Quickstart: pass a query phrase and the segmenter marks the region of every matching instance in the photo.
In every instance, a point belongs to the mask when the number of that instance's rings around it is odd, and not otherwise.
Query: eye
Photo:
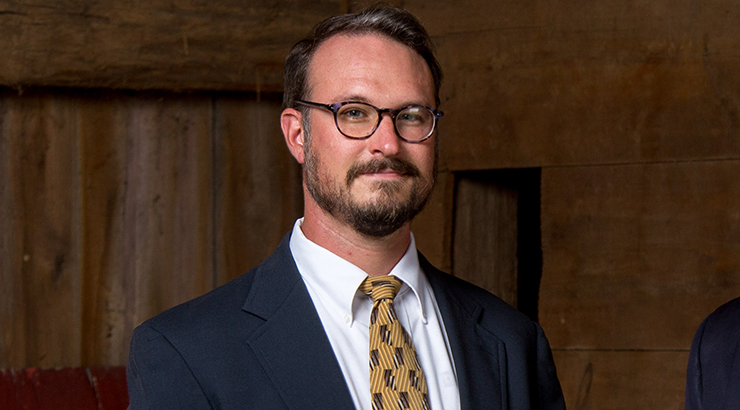
[[[343,115],[344,116],[348,118],[354,119],[361,118],[366,115],[366,113],[360,110],[356,109],[351,109],[344,112]]]
[[[417,125],[424,124],[430,120],[431,114],[426,108],[422,107],[417,107],[413,106],[415,107],[410,107],[400,112],[396,120],[406,125]]]
[[[422,120],[421,116],[416,113],[405,112],[398,118],[402,121],[411,123],[413,122],[417,122],[422,121]]]
[[[341,108],[337,114],[339,120],[343,122],[352,122],[354,123],[371,121],[376,115],[375,111],[371,108],[360,104],[351,104],[345,106]]]

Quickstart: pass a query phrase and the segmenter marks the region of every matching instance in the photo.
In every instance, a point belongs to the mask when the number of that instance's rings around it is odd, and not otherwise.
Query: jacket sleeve
[[[127,369],[127,380],[129,395],[129,410],[189,410],[212,410],[213,408],[187,363],[174,346],[159,332],[145,324],[135,329],[131,343]]]
[[[563,395],[554,363],[550,346],[548,341],[541,327],[536,324],[537,330],[537,387],[537,399],[533,407],[544,410],[565,410],[565,404]]]

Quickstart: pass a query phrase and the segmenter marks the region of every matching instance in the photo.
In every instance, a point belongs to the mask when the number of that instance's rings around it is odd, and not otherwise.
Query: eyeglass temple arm
[[[323,104],[302,100],[295,100],[295,103],[311,107],[326,109],[330,111],[334,111],[334,108],[332,104]]]

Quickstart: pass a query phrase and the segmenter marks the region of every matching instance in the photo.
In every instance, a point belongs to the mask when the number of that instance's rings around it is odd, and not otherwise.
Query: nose
[[[398,155],[400,148],[400,139],[397,135],[391,116],[385,112],[381,117],[381,121],[376,130],[368,140],[368,148],[373,155],[377,155],[379,154],[385,157],[390,157]]]

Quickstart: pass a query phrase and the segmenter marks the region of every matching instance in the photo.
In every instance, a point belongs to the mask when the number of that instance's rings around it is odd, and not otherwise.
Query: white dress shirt
[[[301,230],[302,218],[296,221],[290,241],[290,248],[299,271],[306,285],[342,371],[356,408],[362,410],[372,410],[369,384],[369,346],[368,331],[372,299],[357,290],[368,274],[353,264],[307,239]],[[420,266],[413,236],[405,254],[390,273],[404,282],[394,301],[394,306],[400,321],[411,337],[427,383],[431,408],[435,410],[460,410],[459,393],[452,356],[443,323],[434,294]]]

